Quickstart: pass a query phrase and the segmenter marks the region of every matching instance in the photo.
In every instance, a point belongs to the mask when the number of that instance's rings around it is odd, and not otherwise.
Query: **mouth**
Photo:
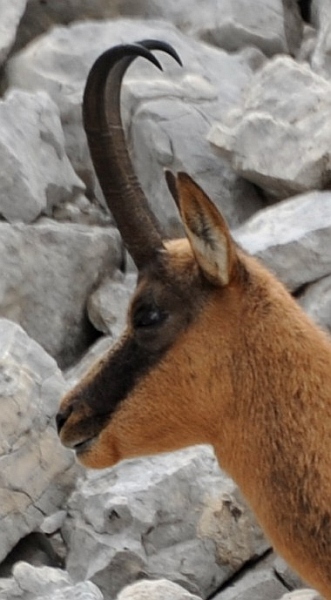
[[[97,436],[93,436],[93,437],[87,439],[81,442],[74,444],[72,447],[76,454],[78,456],[84,453],[90,449],[93,445],[96,440]]]

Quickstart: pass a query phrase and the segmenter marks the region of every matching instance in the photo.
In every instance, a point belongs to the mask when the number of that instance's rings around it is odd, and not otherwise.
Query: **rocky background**
[[[100,53],[111,45],[154,37],[171,43],[182,58],[184,68],[162,54],[163,74],[144,61],[137,60],[126,76],[123,92],[123,116],[137,174],[159,218],[170,234],[180,235],[181,228],[174,205],[164,184],[163,167],[188,171],[223,210],[239,244],[266,263],[283,280],[306,311],[324,328],[331,330],[331,16],[329,0],[167,0],[0,0],[0,64],[1,68],[0,133],[0,465],[0,599],[201,600],[243,600],[314,599],[313,590],[291,591],[304,586],[280,558],[276,557],[232,481],[220,470],[210,447],[196,447],[174,454],[127,462],[107,471],[85,473],[74,461],[72,454],[61,447],[55,432],[54,417],[62,393],[81,377],[90,363],[114,342],[123,326],[128,299],[136,278],[98,187],[89,158],[81,120],[82,91],[89,68]]]

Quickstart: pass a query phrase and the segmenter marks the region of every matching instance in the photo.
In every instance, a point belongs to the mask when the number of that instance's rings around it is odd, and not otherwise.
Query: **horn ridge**
[[[83,99],[83,120],[93,164],[108,206],[112,213],[124,242],[138,269],[155,258],[163,247],[163,236],[160,226],[149,205],[135,174],[126,144],[122,123],[120,108],[120,96],[122,79],[127,69],[136,57],[140,56],[148,60],[162,71],[162,66],[150,50],[161,50],[173,57],[181,65],[180,59],[174,49],[166,43],[155,40],[144,40],[138,43],[118,45],[106,51],[95,61],[88,76]]]

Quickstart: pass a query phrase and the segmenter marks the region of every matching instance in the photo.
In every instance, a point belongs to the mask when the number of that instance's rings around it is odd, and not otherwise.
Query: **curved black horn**
[[[138,56],[144,57],[162,70],[161,66],[150,50],[161,50],[172,56],[180,65],[181,62],[175,50],[168,44],[154,40],[145,40],[138,43],[115,46],[102,54],[93,65],[88,77],[83,97],[83,120],[92,159],[103,193],[121,234],[125,245],[139,269],[155,257],[163,247],[161,230],[135,175],[126,145],[120,111],[120,93],[122,79],[131,62]]]

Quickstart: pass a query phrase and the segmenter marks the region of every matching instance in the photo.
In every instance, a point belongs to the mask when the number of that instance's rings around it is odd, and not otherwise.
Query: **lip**
[[[80,455],[88,451],[96,440],[97,436],[93,436],[93,437],[87,439],[74,445],[72,448],[75,451],[76,455]]]

